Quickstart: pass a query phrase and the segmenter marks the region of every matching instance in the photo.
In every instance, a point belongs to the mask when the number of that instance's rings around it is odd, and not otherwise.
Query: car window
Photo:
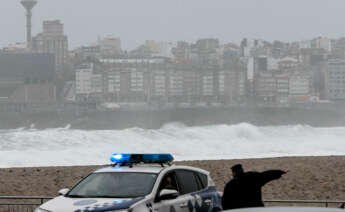
[[[179,191],[178,186],[176,181],[176,177],[175,172],[170,172],[166,174],[162,179],[160,183],[159,189],[158,190],[158,194],[161,190],[166,189],[171,189]]]
[[[202,187],[202,188],[206,188],[208,185],[208,179],[207,175],[197,172],[198,173],[196,173],[198,177],[200,180]]]
[[[150,193],[156,180],[157,175],[149,173],[142,173],[110,172],[108,173],[94,173],[90,175],[73,188],[68,194],[67,196],[74,197],[82,197],[89,198],[93,197],[116,198],[132,198],[137,197],[144,196]]]
[[[194,192],[199,190],[197,182],[197,178],[195,177],[194,172],[186,170],[176,170],[176,175],[177,177],[180,190],[180,194],[185,194]]]

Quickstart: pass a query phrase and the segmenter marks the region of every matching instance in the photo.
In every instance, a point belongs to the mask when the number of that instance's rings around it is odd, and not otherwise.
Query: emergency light
[[[169,163],[173,161],[174,159],[172,155],[170,154],[128,154],[116,153],[112,155],[110,159],[112,163],[161,163],[159,164],[165,163]]]

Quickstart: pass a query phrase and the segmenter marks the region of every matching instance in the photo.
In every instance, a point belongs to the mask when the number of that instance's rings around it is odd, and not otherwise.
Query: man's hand
[[[283,176],[284,175],[286,174],[290,171],[288,170],[281,170]]]

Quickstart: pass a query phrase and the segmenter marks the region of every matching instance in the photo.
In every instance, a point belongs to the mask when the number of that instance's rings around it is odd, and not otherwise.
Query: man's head
[[[165,183],[167,184],[171,184],[172,183],[172,179],[171,176],[167,176],[165,179]]]
[[[237,164],[233,166],[232,165],[231,169],[234,177],[238,177],[240,175],[244,173],[244,172],[243,168],[241,164]]]

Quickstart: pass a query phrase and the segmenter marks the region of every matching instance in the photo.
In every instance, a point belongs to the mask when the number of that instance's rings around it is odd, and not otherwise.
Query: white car
[[[45,203],[35,210],[35,212],[103,212],[107,211],[128,212],[188,212],[192,211],[201,212],[216,212],[221,210],[221,200],[215,185],[207,171],[197,168],[185,166],[170,165],[174,158],[169,154],[115,154],[110,158],[114,164],[108,167],[102,168],[92,173],[82,180],[71,189],[63,189],[58,192],[62,195]]]

